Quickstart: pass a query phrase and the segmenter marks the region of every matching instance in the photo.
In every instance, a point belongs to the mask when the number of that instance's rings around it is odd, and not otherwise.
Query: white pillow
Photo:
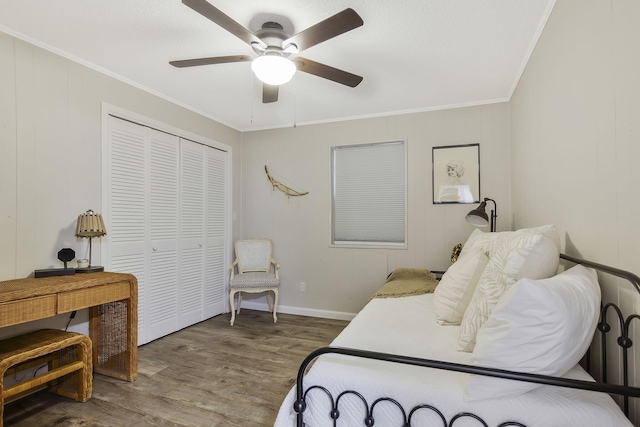
[[[433,305],[433,309],[439,324],[448,324],[459,325],[462,320],[465,311],[472,297],[483,270],[487,264],[489,259],[479,247],[466,252],[468,253],[464,257],[459,258],[457,262],[451,265],[443,275],[434,292]]]
[[[489,255],[494,244],[502,238],[513,233],[513,231],[499,232],[484,232],[477,228],[476,227],[464,244],[460,254],[459,259],[464,257],[473,250],[479,248],[483,250],[488,255]]]
[[[485,253],[491,258],[492,254],[498,242],[503,239],[512,237],[514,233],[524,233],[541,234],[549,239],[556,247],[559,253],[561,248],[558,231],[554,225],[545,225],[537,227],[521,229],[517,231],[491,232],[484,232],[476,228],[471,234],[463,246],[459,258],[461,258],[475,248],[482,248]]]
[[[556,235],[554,243],[547,235],[552,236],[558,233],[553,225],[534,228],[524,229],[509,233],[502,233],[501,237],[490,245],[489,261],[482,274],[470,303],[464,314],[459,333],[458,350],[468,352],[473,351],[477,332],[488,318],[500,298],[507,289],[526,274],[529,278],[540,279],[549,277],[556,273],[559,261],[559,240]]]
[[[557,273],[561,246],[560,244],[559,233],[554,225],[545,225],[538,227],[518,230],[516,233],[530,234],[541,234],[545,237],[535,246],[534,246],[521,266],[517,275],[517,279],[526,278],[539,279],[551,277]]]
[[[542,375],[562,376],[578,363],[591,343],[599,315],[601,294],[596,272],[583,266],[578,265],[554,277],[542,280],[522,279],[512,286],[499,301],[488,320],[478,332],[476,345],[471,357],[472,363],[481,366]],[[539,387],[539,384],[475,375],[467,386],[464,397],[469,400],[478,400],[518,395]]]

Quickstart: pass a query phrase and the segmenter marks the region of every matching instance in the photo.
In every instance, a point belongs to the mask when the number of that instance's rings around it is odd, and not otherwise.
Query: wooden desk
[[[137,313],[137,281],[134,275],[121,273],[100,272],[94,273],[42,278],[30,278],[5,281],[0,281],[0,327],[9,326],[32,321],[86,308],[90,308],[89,334],[93,342],[93,366],[95,372],[134,382],[137,376],[137,358],[138,354],[137,341],[138,324]]]

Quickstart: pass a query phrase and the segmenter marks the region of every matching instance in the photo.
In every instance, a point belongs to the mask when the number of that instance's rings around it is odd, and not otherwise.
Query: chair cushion
[[[231,288],[250,288],[271,287],[275,287],[279,286],[279,279],[275,278],[275,273],[253,272],[236,274],[234,278],[230,280],[229,284]]]

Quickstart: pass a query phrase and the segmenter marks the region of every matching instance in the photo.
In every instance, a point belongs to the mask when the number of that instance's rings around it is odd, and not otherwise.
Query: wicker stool
[[[92,343],[89,337],[81,334],[50,329],[44,329],[0,341],[0,427],[3,425],[3,417],[4,403],[17,398],[26,394],[35,388],[48,384],[51,392],[83,402],[87,401],[91,397],[92,389]],[[32,377],[30,373],[27,379],[18,382],[8,387],[3,387],[5,375],[14,375],[26,369],[37,367],[47,363],[48,371]]]

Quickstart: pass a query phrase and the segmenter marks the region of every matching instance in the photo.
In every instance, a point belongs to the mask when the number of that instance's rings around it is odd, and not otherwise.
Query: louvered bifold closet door
[[[132,273],[138,279],[138,308],[139,344],[143,344],[177,330],[177,310],[176,303],[178,276],[178,222],[179,138],[172,135],[116,118],[109,117],[109,195],[108,199],[109,211],[104,213],[110,224],[107,228],[109,243],[107,266],[109,271]]]
[[[226,299],[224,294],[229,260],[229,230],[228,226],[229,186],[229,153],[148,127],[110,116],[103,160],[103,216],[106,220],[108,234],[104,239],[105,266],[108,270],[134,274],[138,280],[139,344],[143,344],[224,312]]]
[[[148,128],[149,136],[149,154],[148,213],[149,228],[148,239],[149,269],[148,296],[145,302],[148,312],[148,318],[146,340],[147,342],[178,330],[178,308],[176,303],[179,283],[179,255],[178,251],[179,235],[179,137]]]
[[[204,285],[205,207],[205,146],[183,139],[181,139],[181,173],[180,206],[181,213],[180,224],[180,258],[181,272],[179,292],[179,323],[181,327],[189,325],[204,319]]]
[[[206,223],[205,256],[205,281],[204,296],[205,302],[204,309],[206,318],[219,314],[224,311],[226,298],[225,289],[226,266],[225,261],[225,226],[227,221],[225,204],[227,187],[226,179],[227,175],[227,153],[209,147],[206,151],[206,204],[205,219]]]
[[[107,234],[103,240],[108,240],[108,248],[104,262],[108,271],[132,273],[137,279],[139,305],[138,309],[139,339],[144,338],[147,311],[143,302],[148,297],[146,292],[148,275],[145,258],[146,234],[146,165],[147,133],[144,127],[110,116],[109,122],[108,136],[105,141],[106,146],[105,170],[107,174],[107,197],[108,211],[102,213],[106,222]]]

